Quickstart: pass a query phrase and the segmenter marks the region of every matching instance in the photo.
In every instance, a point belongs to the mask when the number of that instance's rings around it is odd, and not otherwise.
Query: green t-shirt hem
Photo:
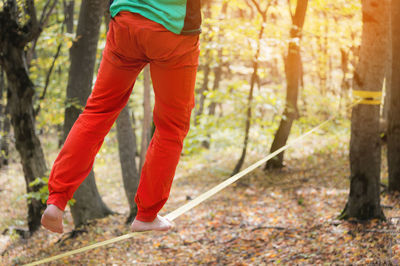
[[[167,23],[163,20],[156,16],[143,10],[143,11],[133,7],[126,6],[122,7],[116,8],[110,10],[111,16],[114,17],[120,12],[123,11],[128,11],[133,13],[137,13],[148,19],[149,19],[162,25],[168,30],[176,34],[180,34],[182,30],[183,26],[183,24],[181,28],[174,27],[173,25]]]

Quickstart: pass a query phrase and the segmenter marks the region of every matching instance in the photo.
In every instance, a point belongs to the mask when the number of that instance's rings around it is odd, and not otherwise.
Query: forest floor
[[[338,136],[321,134],[311,136],[302,144],[286,152],[286,168],[265,173],[261,168],[256,170],[239,181],[175,220],[177,228],[167,233],[148,233],[104,247],[61,259],[50,265],[127,265],[131,264],[148,265],[192,265],[196,264],[219,265],[268,265],[272,264],[295,265],[335,264],[342,265],[357,264],[400,265],[400,196],[381,193],[381,201],[387,222],[380,222],[375,220],[363,223],[336,220],[346,202],[349,184],[348,135],[344,134]],[[1,231],[0,240],[1,264],[12,265],[24,264],[128,233],[130,228],[125,222],[128,212],[118,161],[118,152],[103,153],[95,168],[99,190],[108,206],[119,213],[93,222],[84,228],[84,232],[72,238],[70,233],[73,229],[71,215],[67,209],[64,221],[66,234],[58,235],[41,229],[28,240],[19,238],[5,229],[11,226],[24,226],[26,213],[25,201],[16,199],[25,189],[20,167],[16,162],[3,171],[0,180],[0,207]],[[232,170],[239,151],[225,149],[205,151],[199,156],[183,156],[178,169],[169,200],[160,214],[167,214],[227,178]],[[248,152],[246,166],[260,159],[264,155]],[[383,183],[387,182],[387,170],[383,160],[382,175]]]

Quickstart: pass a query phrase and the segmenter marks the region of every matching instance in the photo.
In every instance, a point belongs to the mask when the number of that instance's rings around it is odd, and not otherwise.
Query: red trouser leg
[[[135,79],[146,62],[150,62],[151,73],[155,95],[154,121],[156,126],[156,131],[150,144],[146,157],[137,194],[135,198],[138,208],[137,219],[143,221],[152,221],[167,200],[182,148],[183,141],[189,129],[191,111],[194,106],[194,89],[199,53],[198,36],[182,36],[171,33],[162,26],[139,15],[121,11],[110,24],[110,30],[107,37],[107,43],[96,84],[84,110],[73,127],[61,151],[54,164],[49,181],[49,199],[47,203],[56,205],[63,210],[67,202],[90,171],[95,157],[106,135],[120,112],[128,100]]]
[[[169,70],[161,68],[157,66],[151,65],[151,71],[155,95],[155,105],[153,113],[153,117],[156,128],[155,132],[148,149],[145,162],[143,166],[140,182],[135,200],[138,206],[138,213],[136,218],[141,221],[152,221],[168,199],[170,190],[175,172],[180,156],[184,139],[189,129],[191,112],[194,105],[194,96],[193,94],[196,71],[196,67],[187,67]]]
[[[166,31],[165,36],[161,35],[152,36],[152,39],[163,38],[165,46],[180,47],[180,53],[171,57],[169,60],[163,61],[155,59],[150,64],[150,68],[153,84],[155,96],[155,106],[153,112],[153,118],[156,128],[155,132],[151,141],[146,155],[146,159],[142,169],[141,177],[137,193],[135,198],[138,208],[138,212],[136,219],[146,222],[153,221],[162,207],[168,199],[173,179],[183,146],[183,141],[189,130],[191,112],[194,106],[194,91],[199,52],[198,47],[198,36],[177,36]],[[153,53],[155,53],[162,58],[162,47]],[[152,51],[149,49],[148,54],[153,55]]]
[[[106,135],[109,131],[120,112],[126,104],[130,95],[136,78],[146,63],[144,60],[138,59],[132,61],[121,58],[119,54],[119,49],[116,44],[120,37],[114,32],[120,32],[113,21],[110,25],[110,30],[107,36],[107,43],[95,85],[84,110],[75,123],[70,131],[61,151],[55,161],[50,174],[48,186],[49,188],[49,196],[47,204],[53,204],[62,210],[64,210],[68,200],[72,198],[74,192],[88,175],[92,168],[95,156],[100,148]]]

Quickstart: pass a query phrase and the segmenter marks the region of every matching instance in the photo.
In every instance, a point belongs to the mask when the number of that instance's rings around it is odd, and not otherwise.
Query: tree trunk
[[[389,122],[388,131],[388,154],[387,152],[389,171],[389,191],[400,191],[400,49],[400,1],[392,1],[392,35],[393,59],[392,72],[391,93],[388,118]]]
[[[233,176],[239,172],[244,162],[247,151],[248,142],[250,130],[252,115],[252,104],[254,87],[258,77],[259,58],[260,54],[261,46],[261,40],[262,40],[267,20],[267,15],[269,4],[267,9],[261,13],[259,7],[258,10],[262,18],[262,23],[259,30],[257,44],[257,49],[254,57],[253,64],[253,72],[251,77],[250,86],[247,105],[247,113],[245,130],[245,134],[243,146],[241,156],[238,161],[231,175]]]
[[[286,104],[281,121],[270,149],[270,153],[274,152],[285,145],[286,145],[293,122],[298,116],[298,110],[297,103],[299,87],[301,79],[301,71],[300,42],[308,4],[308,0],[298,0],[295,14],[292,18],[293,25],[290,32],[291,41],[289,42],[288,53],[285,62],[285,66],[287,85]],[[265,170],[273,168],[279,168],[283,167],[284,152],[282,152],[267,162]]]
[[[224,65],[223,56],[223,45],[222,45],[224,34],[225,34],[224,27],[220,26],[217,37],[217,41],[220,45],[221,44],[218,48],[217,59],[217,65],[214,69],[214,78],[213,85],[211,90],[214,91],[218,90],[222,79],[222,73],[223,75],[222,66]],[[224,1],[219,18],[220,22],[226,19],[226,15],[228,7],[228,1]],[[208,111],[208,115],[215,116],[216,106],[217,103],[215,101],[211,100]]]
[[[210,66],[211,62],[210,49],[207,49],[205,54],[205,58],[206,62],[204,66],[203,75],[203,83],[201,87],[199,92],[200,96],[200,98],[197,110],[195,114],[194,120],[194,124],[197,125],[199,124],[199,117],[203,114],[204,108],[204,104],[206,96],[206,94],[205,94],[208,90],[209,77],[211,72],[211,68]],[[209,37],[207,41],[205,42],[207,42],[211,41]]]
[[[102,16],[107,1],[103,0],[88,0],[82,2],[79,18],[76,37],[80,37],[74,43],[70,50],[70,55],[71,63],[67,91],[67,101],[74,104],[69,105],[65,110],[64,140],[81,112],[81,108],[77,107],[76,103],[83,107],[86,103],[87,99],[91,92],[93,75],[96,59],[97,46]],[[75,204],[71,207],[71,211],[74,221],[75,227],[86,223],[92,219],[104,217],[112,213],[102,200],[98,192],[96,184],[93,169],[84,181],[74,194]]]
[[[338,112],[340,112],[341,111],[343,98],[344,92],[348,91],[349,87],[349,84],[347,80],[348,67],[349,55],[349,51],[344,48],[342,48],[340,49],[341,55],[341,69],[343,74],[340,87],[339,97]]]
[[[380,132],[381,138],[386,138],[387,134],[387,130],[389,109],[391,99],[392,81],[392,66],[393,62],[392,60],[393,54],[392,56],[393,51],[392,44],[392,35],[391,12],[389,12],[386,21],[388,30],[387,33],[388,39],[387,43],[388,47],[387,58],[388,58],[385,65],[385,95],[383,108],[382,113],[382,120],[380,124]]]
[[[219,61],[218,66],[215,67],[214,72],[214,79],[213,84],[212,91],[215,91],[219,89],[219,86],[222,79],[222,62],[220,62]],[[212,101],[209,106],[208,113],[208,115],[213,116],[215,115],[216,108],[216,104],[218,104],[214,101]],[[222,49],[218,51],[218,54],[219,58],[223,57],[222,56]]]
[[[347,203],[340,217],[343,219],[355,218],[361,220],[371,219],[375,218],[384,219],[384,215],[380,205],[380,180],[381,150],[379,132],[380,105],[359,104],[353,107],[351,122],[350,161],[351,174],[350,177],[350,190]],[[362,40],[359,61],[354,74],[353,89],[357,91],[381,91],[384,79],[387,49],[387,29],[385,21],[387,15],[388,0],[379,1],[373,0],[362,0],[363,23]]]
[[[144,163],[148,147],[150,143],[152,135],[152,120],[151,97],[151,85],[150,70],[149,66],[145,66],[143,73],[144,78],[143,109],[143,114],[142,133],[141,148],[140,155],[139,172],[141,173],[142,168]]]
[[[74,31],[74,11],[75,1],[73,0],[65,0],[63,1],[64,11],[65,22],[66,28],[66,32],[69,33],[73,33]]]
[[[199,117],[203,114],[204,110],[204,104],[206,97],[206,93],[208,90],[209,79],[211,71],[211,66],[210,66],[212,62],[211,49],[213,48],[207,47],[206,46],[205,56],[204,54],[205,62],[203,69],[203,82],[201,87],[198,93],[199,93],[200,97],[198,104],[195,104],[198,106],[194,117],[194,125],[198,125],[199,123]],[[208,31],[205,37],[205,43],[211,43],[212,39],[211,28],[208,22],[202,26],[208,29]],[[204,4],[206,5],[204,15],[204,17],[207,21],[207,19],[211,18],[211,1],[208,1]]]
[[[10,125],[11,127],[9,115],[10,117],[10,103],[7,102],[2,115],[3,115],[2,131],[2,135],[0,145],[0,166],[4,165],[8,165],[9,156],[10,132]]]
[[[4,72],[2,68],[0,68],[0,102],[1,100],[0,109],[0,115],[2,118],[1,128],[0,147],[0,168],[4,165],[8,165],[9,147],[9,134],[10,130],[9,109],[9,105],[8,105],[6,100],[4,99],[3,98],[7,89],[6,88],[6,84],[5,79]]]
[[[136,142],[136,136],[132,124],[129,112],[128,104],[121,112],[116,122],[117,126],[117,133],[119,152],[120,161],[125,192],[127,197],[130,209],[130,212],[126,222],[128,223],[132,222],[137,212],[137,207],[134,199],[138,186],[140,178],[135,159],[137,149]]]
[[[41,187],[41,185],[31,187],[29,184],[37,178],[45,177],[47,169],[45,160],[40,141],[35,132],[35,124],[33,104],[34,86],[30,79],[28,69],[26,63],[26,56],[25,49],[28,43],[40,35],[40,28],[35,28],[37,25],[36,15],[33,2],[29,2],[32,6],[26,9],[30,14],[28,23],[21,27],[19,24],[15,1],[7,1],[0,14],[0,65],[6,73],[8,86],[9,87],[7,99],[10,110],[11,122],[14,132],[16,148],[20,156],[25,179],[27,192],[37,192]],[[40,226],[40,220],[45,204],[38,200],[34,199],[28,201],[28,226],[31,233],[37,230]]]
[[[250,89],[248,97],[247,108],[247,114],[246,119],[245,134],[243,146],[241,155],[231,175],[233,176],[239,172],[244,162],[247,151],[248,142],[250,130],[252,115],[252,104],[254,87],[256,78],[257,78],[258,64],[258,55],[253,63],[253,72],[251,80]],[[264,26],[262,26],[262,31],[264,31]],[[260,29],[260,33],[262,34],[261,31]]]
[[[212,91],[214,91],[218,90],[220,82],[222,78],[222,64],[221,60],[222,56],[222,51],[221,47],[218,51],[218,55],[219,61],[218,65],[215,67],[214,72],[214,79],[213,84]],[[215,115],[216,107],[216,102],[212,99],[211,102],[208,108],[208,114],[209,116],[213,116]],[[210,144],[211,134],[207,134],[207,139],[202,141],[202,146],[207,149],[211,148],[210,147]]]

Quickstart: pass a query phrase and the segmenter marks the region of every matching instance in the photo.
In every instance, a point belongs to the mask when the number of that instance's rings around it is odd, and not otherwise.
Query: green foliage
[[[29,187],[39,187],[38,191],[37,191],[26,193],[20,197],[19,198],[19,199],[23,198],[27,200],[29,202],[33,199],[35,199],[42,202],[42,203],[46,203],[47,200],[49,195],[48,186],[48,177],[38,177],[33,181],[29,183]],[[68,201],[68,205],[72,206],[75,202],[75,199],[72,199]]]
[[[48,197],[49,193],[47,185],[48,183],[48,178],[44,177],[42,178],[37,178],[29,184],[30,187],[39,186],[40,186],[40,188],[37,192],[33,192],[27,193],[27,198],[29,202],[32,198],[38,200],[39,200],[43,203],[45,203]]]
[[[211,143],[212,148],[222,148],[230,146],[241,147],[245,124],[247,96],[259,29],[262,21],[255,7],[243,1],[229,1],[227,13],[221,14],[224,1],[220,1],[205,12],[207,15],[204,21],[201,42],[200,70],[198,74],[196,89],[202,87],[205,79],[203,68],[208,63],[212,70],[209,79],[208,90],[204,92],[206,99],[204,105],[204,113],[198,118],[199,124],[194,127],[194,122],[184,144],[184,154],[190,154],[200,152],[205,141]],[[304,78],[304,86],[299,93],[299,118],[293,129],[293,134],[297,135],[337,113],[348,113],[342,108],[348,103],[349,91],[342,91],[342,75],[350,81],[357,55],[357,47],[360,41],[361,23],[360,1],[341,1],[332,2],[319,0],[310,2],[303,33],[303,38],[301,43]],[[258,77],[263,84],[256,86],[252,108],[253,116],[250,149],[255,150],[262,149],[266,150],[278,125],[284,107],[286,86],[284,61],[287,51],[291,21],[287,2],[277,1],[270,9],[260,52]],[[215,76],[213,70],[222,65],[225,76],[216,91],[212,89]],[[341,48],[348,52],[348,73],[342,73]],[[213,103],[217,103],[217,112],[215,116],[208,114],[208,107]],[[296,1],[291,1],[292,13],[294,12]],[[196,102],[199,103],[200,95],[196,94]]]

